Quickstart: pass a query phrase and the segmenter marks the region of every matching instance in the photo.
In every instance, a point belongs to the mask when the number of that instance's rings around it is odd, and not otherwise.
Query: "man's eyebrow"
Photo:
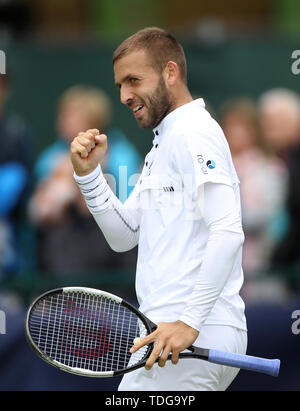
[[[121,83],[125,82],[131,78],[133,77],[135,78],[138,76],[133,74],[129,74],[127,75],[122,79],[121,80],[120,82],[115,82],[115,85],[119,88],[121,84]]]

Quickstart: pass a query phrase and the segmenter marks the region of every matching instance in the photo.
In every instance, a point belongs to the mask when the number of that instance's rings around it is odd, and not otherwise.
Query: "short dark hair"
[[[123,41],[114,52],[113,57],[113,64],[118,60],[130,53],[137,50],[146,50],[153,62],[153,68],[161,73],[169,61],[173,61],[178,65],[181,78],[186,85],[187,81],[187,73],[186,60],[183,48],[180,44],[170,33],[163,29],[155,27],[148,27],[137,32]]]

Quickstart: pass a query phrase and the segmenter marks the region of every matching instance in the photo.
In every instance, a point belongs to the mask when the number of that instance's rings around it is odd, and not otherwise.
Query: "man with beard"
[[[159,326],[157,330],[134,344],[130,351],[134,353],[145,344],[154,343],[154,349],[144,368],[125,375],[118,390],[225,390],[237,375],[238,369],[190,359],[178,361],[179,353],[192,344],[244,354],[246,350],[247,338],[244,304],[239,295],[243,280],[241,256],[244,237],[241,225],[239,194],[239,182],[231,160],[230,151],[221,129],[205,109],[204,99],[193,100],[187,86],[186,73],[186,61],[182,47],[167,31],[157,28],[146,28],[126,39],[116,50],[113,58],[115,82],[120,91],[121,102],[131,110],[141,128],[152,128],[154,133],[153,147],[146,157],[142,173],[128,200],[123,205],[111,192],[104,178],[99,164],[107,149],[107,138],[97,130],[90,130],[78,134],[71,145],[71,157],[74,169],[74,176],[86,201],[88,207],[111,247],[119,253],[138,245],[138,255],[136,279],[136,291],[141,311]],[[171,352],[172,361],[166,361]]]

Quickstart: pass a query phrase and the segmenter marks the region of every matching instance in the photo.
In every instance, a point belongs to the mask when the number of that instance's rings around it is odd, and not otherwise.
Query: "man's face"
[[[151,59],[144,50],[137,50],[123,57],[116,61],[114,66],[115,82],[120,90],[120,99],[122,103],[127,105],[132,111],[138,123],[141,128],[155,128],[168,113],[172,110],[173,104],[172,100],[165,83],[163,76],[156,71],[151,64]]]

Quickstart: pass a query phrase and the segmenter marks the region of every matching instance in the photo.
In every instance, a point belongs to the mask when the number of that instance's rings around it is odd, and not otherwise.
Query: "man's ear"
[[[173,62],[174,61],[169,61],[166,66],[164,70],[164,77],[166,82],[169,86],[173,86],[177,82],[179,75],[179,69],[177,63]]]

